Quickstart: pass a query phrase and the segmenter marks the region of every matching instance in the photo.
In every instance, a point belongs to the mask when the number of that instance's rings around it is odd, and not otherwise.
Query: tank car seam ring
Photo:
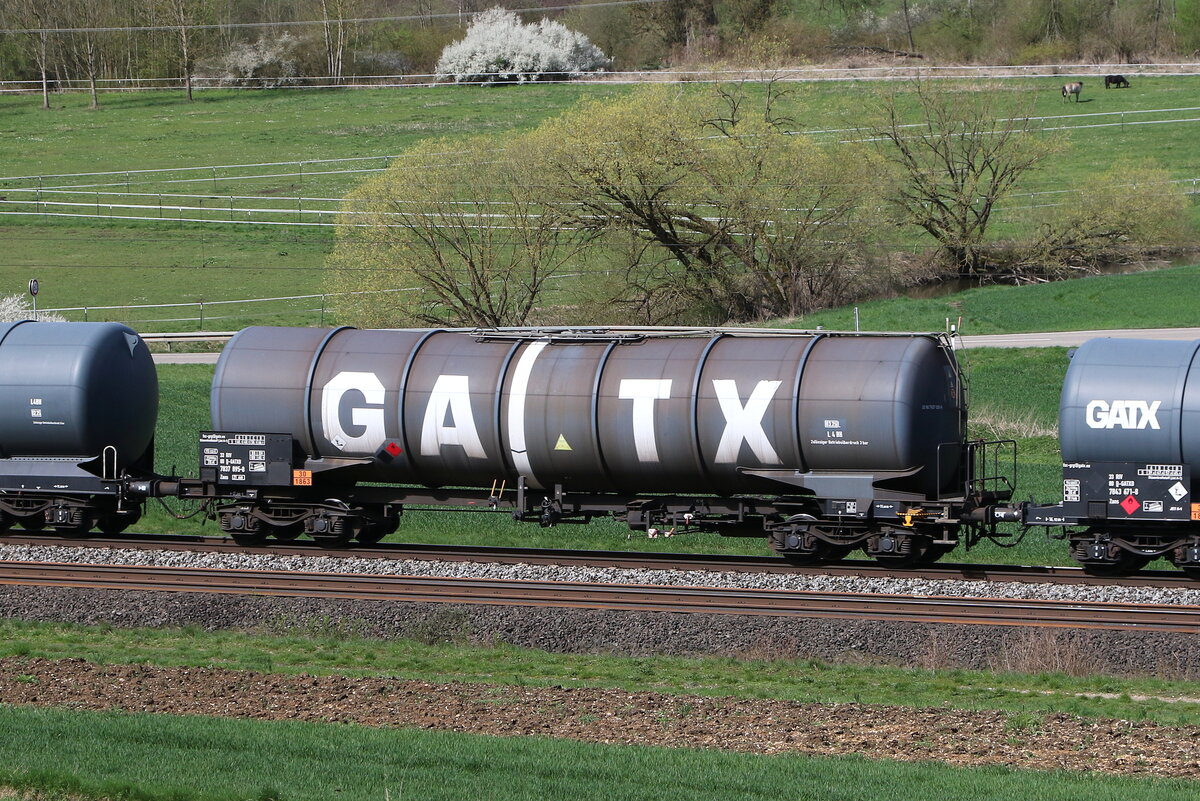
[[[518,360],[513,376],[509,394],[508,425],[510,452],[518,474],[525,477],[532,488],[543,488],[541,484],[534,475],[527,450],[525,426],[526,398],[534,364],[540,354],[550,343],[547,338],[529,343],[529,344]]]

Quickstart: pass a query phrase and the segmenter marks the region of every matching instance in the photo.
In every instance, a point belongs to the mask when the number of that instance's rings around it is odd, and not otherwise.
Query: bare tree
[[[344,51],[353,32],[353,26],[347,23],[346,19],[356,16],[357,4],[354,0],[320,0],[320,7],[328,73],[335,83],[340,83],[344,68]]]
[[[893,202],[905,223],[916,225],[931,235],[952,267],[962,276],[978,272],[984,268],[984,241],[996,204],[1058,147],[1058,141],[1043,134],[1035,134],[1028,112],[1030,96],[1001,104],[993,92],[955,91],[916,82],[912,94],[917,106],[914,120],[901,111],[903,101],[894,93],[882,101],[880,119],[867,133],[879,142],[882,155],[899,168],[903,180]]]
[[[90,93],[90,107],[94,109],[99,107],[97,83],[101,68],[101,34],[99,30],[111,17],[112,8],[108,0],[63,0],[63,18],[71,21],[71,27],[78,29],[69,35],[67,40],[72,59],[78,68],[82,69],[86,77]]]
[[[194,45],[192,28],[203,20],[209,11],[208,0],[152,0],[155,10],[163,15],[175,29],[179,51],[179,65],[183,76],[186,95],[189,102],[193,100],[193,76],[195,64]]]
[[[34,32],[24,35],[24,46],[36,65],[40,78],[43,109],[50,109],[49,84],[50,61],[52,56],[49,29],[57,27],[58,21],[54,13],[56,7],[38,0],[12,0],[6,4],[5,17],[13,27],[23,28]]]
[[[873,210],[879,208],[881,162],[869,149],[856,145],[819,144],[801,136],[789,136],[774,123],[781,119],[762,98],[749,102],[736,93],[697,100],[672,94],[673,90],[653,87],[618,101],[586,105],[541,128],[533,137],[542,137],[547,201],[574,215],[576,224],[622,240],[640,240],[646,247],[632,250],[626,279],[631,291],[621,299],[646,320],[666,322],[679,314],[707,310],[709,322],[796,315],[844,298],[863,273],[865,244],[871,237]]]

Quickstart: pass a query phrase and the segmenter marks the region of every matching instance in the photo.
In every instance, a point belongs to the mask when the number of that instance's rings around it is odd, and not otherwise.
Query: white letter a
[[[487,457],[479,437],[471,410],[468,377],[464,375],[440,375],[431,392],[423,423],[420,452],[422,456],[439,456],[443,445],[460,445],[469,457],[482,459]],[[453,417],[453,425],[444,424],[448,407]]]

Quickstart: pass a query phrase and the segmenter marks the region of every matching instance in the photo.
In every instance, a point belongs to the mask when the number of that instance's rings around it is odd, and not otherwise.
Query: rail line
[[[926,596],[897,596],[867,593],[788,591],[544,581],[417,577],[193,568],[15,562],[0,562],[0,584],[112,589],[335,598],[340,599],[504,605],[814,618],[864,618],[906,622],[1180,632],[1200,631],[1200,607],[1174,607],[1144,604]]]
[[[1149,587],[1188,589],[1200,588],[1200,583],[1175,570],[1142,571],[1135,575],[1107,577],[1090,575],[1078,567],[944,563],[910,568],[890,566],[864,560],[846,560],[830,564],[809,566],[794,565],[777,556],[756,556],[479,546],[431,545],[384,543],[369,547],[334,549],[307,542],[279,543],[259,548],[246,548],[225,537],[206,537],[191,535],[143,535],[116,537],[94,537],[84,540],[43,535],[0,536],[0,544],[86,548],[172,550],[314,556],[462,562],[546,564],[608,568],[695,570],[721,572],[776,573],[876,578],[882,575],[905,579]]]

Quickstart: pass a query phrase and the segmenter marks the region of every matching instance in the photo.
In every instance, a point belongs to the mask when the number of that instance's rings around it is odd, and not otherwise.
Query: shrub
[[[559,23],[544,19],[528,25],[521,23],[516,14],[497,7],[481,13],[470,26],[464,39],[449,45],[444,49],[435,69],[439,77],[453,77],[456,82],[511,81],[523,82],[548,77],[572,76],[604,68],[610,62],[604,53],[581,34],[570,30]]]
[[[1019,274],[1053,278],[1081,268],[1088,270],[1107,262],[1141,258],[1158,248],[1174,246],[1186,241],[1186,213],[1189,200],[1182,189],[1164,169],[1126,164],[1118,164],[1084,181],[1077,194],[1049,211],[1039,229],[1040,233],[1034,241],[1014,248],[1014,263],[1008,267]]]
[[[273,88],[298,83],[298,52],[301,41],[286,32],[278,37],[270,39],[261,36],[256,42],[237,44],[220,59],[217,68],[221,85]]]

